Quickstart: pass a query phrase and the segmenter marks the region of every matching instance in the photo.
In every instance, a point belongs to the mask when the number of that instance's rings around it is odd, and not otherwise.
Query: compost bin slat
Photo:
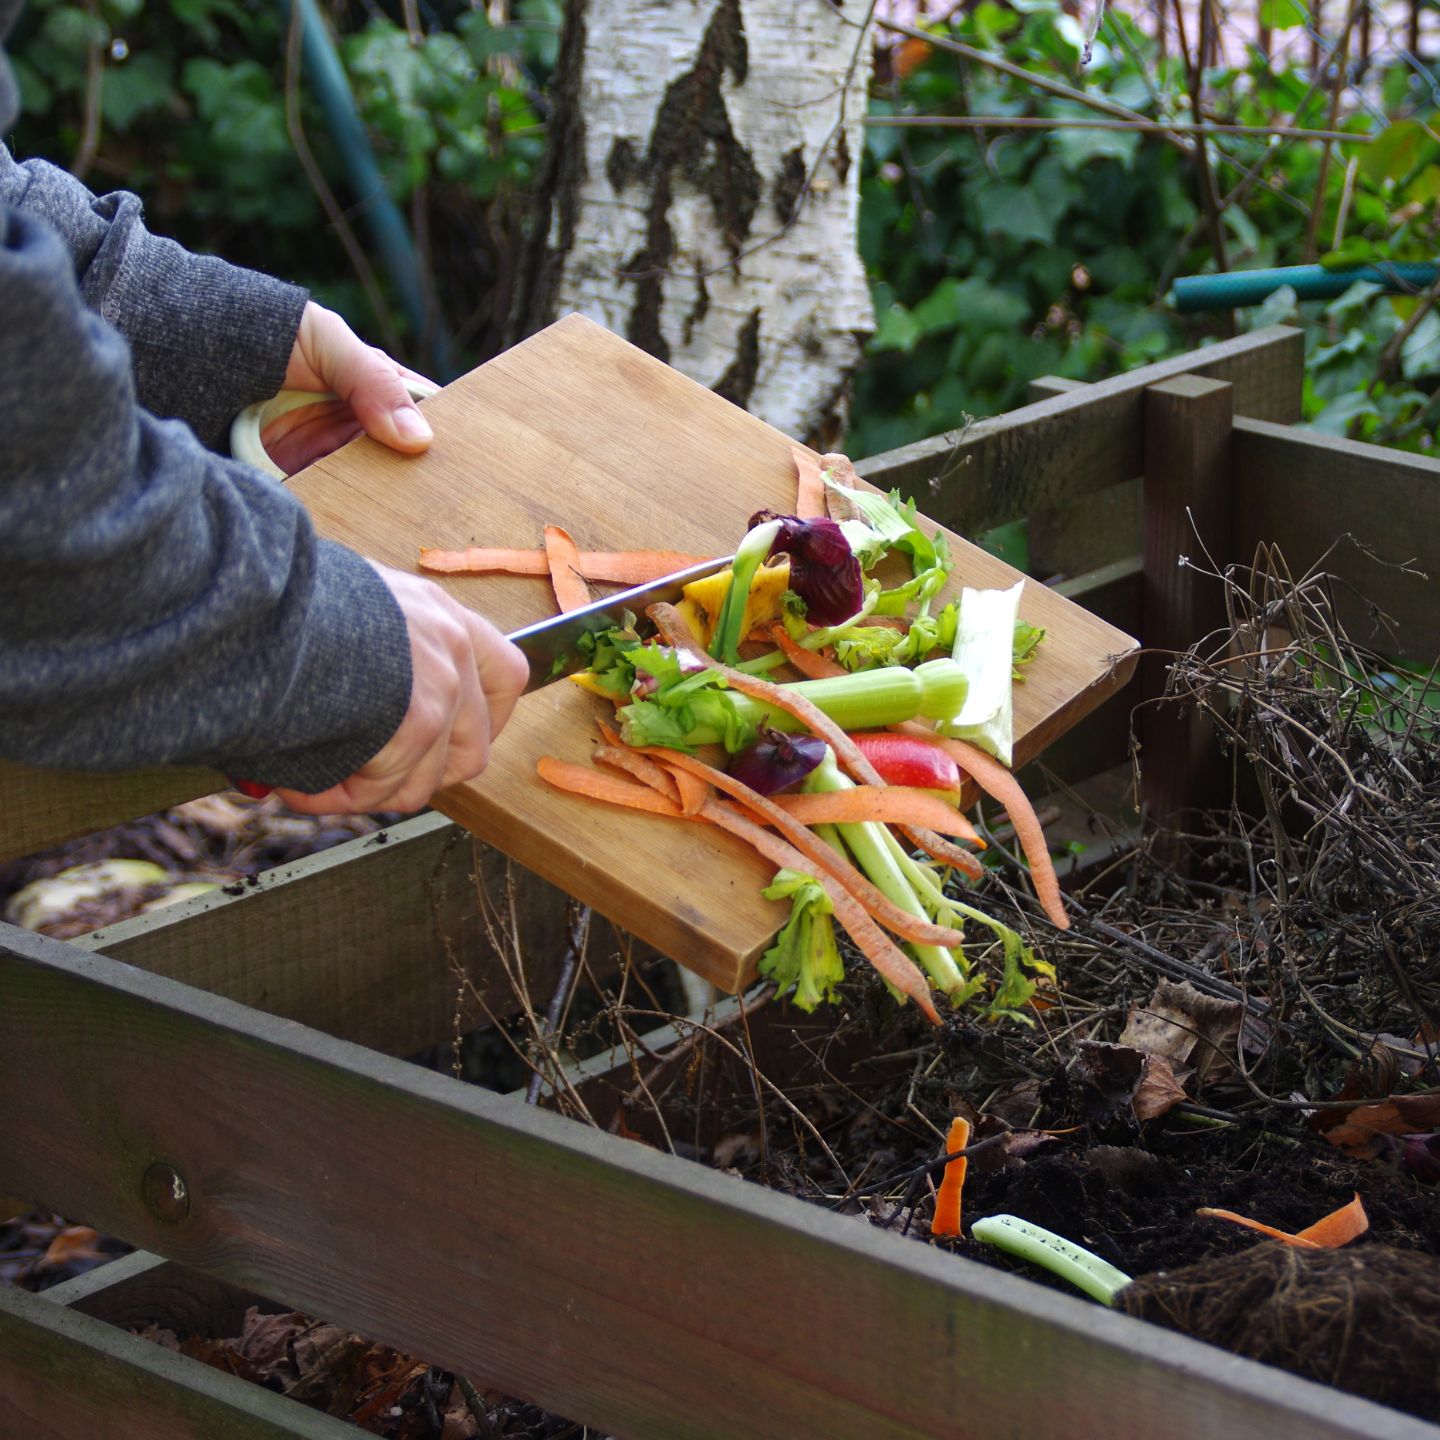
[[[863,461],[856,468],[871,484],[917,494],[929,516],[951,528],[972,535],[1051,505],[1115,485],[1142,472],[1144,391],[1150,386],[1186,373],[1227,381],[1234,387],[1236,413],[1283,424],[1299,419],[1304,345],[1300,331],[1278,325],[1102,381],[974,424],[963,436],[944,434]],[[935,492],[928,483],[942,473],[948,481]]]
[[[280,1308],[260,1297],[144,1251],[132,1251],[45,1291],[45,1299],[119,1328],[139,1328],[153,1322],[181,1336],[194,1335],[210,1338],[240,1336],[247,1310],[255,1305],[268,1312]]]
[[[229,887],[83,935],[73,943],[390,1054],[408,1055],[452,1038],[457,1020],[466,1030],[515,1008],[512,990],[486,934],[472,874],[478,874],[488,904],[509,921],[506,859],[439,815],[427,814],[269,871],[248,883]],[[565,896],[516,866],[516,925],[531,961],[530,983],[543,990],[564,952]],[[484,1004],[462,990],[451,956],[480,991]]]
[[[1338,546],[1324,567],[1344,576],[1349,586],[1336,588],[1337,611],[1354,639],[1385,653],[1398,652],[1424,668],[1440,655],[1440,474],[1435,459],[1253,420],[1236,420],[1233,450],[1235,506],[1234,561],[1248,564],[1259,542],[1278,542],[1293,574],[1300,577],[1347,531],[1373,550],[1385,566],[1346,545]],[[1392,615],[1397,625],[1398,644],[1373,622],[1368,601]],[[1427,577],[1399,572],[1393,564],[1409,561]]]
[[[1437,1431],[1072,1299],[738,1181],[63,944],[6,927],[0,935],[0,1170],[25,1192],[156,1252],[626,1437],[655,1440],[937,1436],[1062,1440],[1089,1434],[1191,1440],[1222,1434],[1264,1435],[1274,1440],[1418,1440]],[[183,1205],[163,1170],[146,1203],[146,1171],[163,1162],[184,1180]]]
[[[223,788],[226,782],[217,772],[195,768],[159,768],[124,774],[39,770],[0,759],[0,860],[30,854],[70,838],[162,810]]]
[[[0,1289],[0,1436],[16,1440],[221,1440],[355,1440],[356,1428],[258,1386],[22,1290]]]

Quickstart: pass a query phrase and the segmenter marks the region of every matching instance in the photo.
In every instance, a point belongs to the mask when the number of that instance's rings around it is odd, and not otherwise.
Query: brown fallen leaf
[[[1202,993],[1190,983],[1161,980],[1145,1005],[1133,1007],[1118,1043],[1193,1069],[1202,1085],[1234,1069],[1235,1050],[1245,1010],[1238,1001],[1225,1000]]]
[[[1185,1089],[1176,1077],[1169,1060],[1161,1056],[1151,1054],[1144,1057],[1143,1073],[1131,1101],[1136,1120],[1147,1121],[1168,1113],[1175,1105],[1188,1098]]]
[[[1390,1147],[1386,1137],[1420,1134],[1440,1129],[1440,1089],[1417,1094],[1394,1096],[1374,1104],[1346,1108],[1334,1107],[1318,1111],[1311,1124],[1332,1144],[1359,1158],[1375,1158]]]
[[[82,1226],[70,1226],[59,1231],[51,1241],[40,1261],[41,1266],[62,1266],[70,1263],[88,1261],[101,1261],[108,1257],[96,1247],[100,1234],[93,1228]]]

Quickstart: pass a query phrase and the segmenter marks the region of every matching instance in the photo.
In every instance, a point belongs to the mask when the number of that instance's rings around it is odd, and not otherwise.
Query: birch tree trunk
[[[857,246],[858,174],[870,54],[858,0],[568,0],[540,207],[519,299],[520,333],[529,333],[562,314],[579,310],[792,436],[832,442],[844,426],[848,381],[874,317]]]

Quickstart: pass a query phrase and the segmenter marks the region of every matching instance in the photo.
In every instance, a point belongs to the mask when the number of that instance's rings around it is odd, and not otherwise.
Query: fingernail
[[[433,431],[418,409],[411,407],[403,407],[391,412],[398,433],[402,439],[410,441],[429,441],[433,439]]]

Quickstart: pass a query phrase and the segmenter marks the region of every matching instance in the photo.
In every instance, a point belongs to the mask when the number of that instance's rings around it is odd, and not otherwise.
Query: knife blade
[[[507,638],[521,650],[530,666],[530,677],[523,693],[528,693],[584,668],[589,659],[577,644],[583,635],[623,624],[626,611],[643,618],[646,608],[654,604],[679,602],[685,585],[731,567],[733,556],[724,556],[609,596],[582,608],[540,621],[509,634]]]
[[[658,603],[676,603],[682,598],[684,586],[732,566],[733,556],[723,556],[612,595],[580,609],[553,616],[517,630],[506,637],[522,651],[530,667],[524,695],[586,667],[588,658],[577,644],[582,635],[623,624],[626,611],[642,618],[648,606]],[[226,777],[232,787],[252,799],[264,799],[273,787],[234,777]]]

